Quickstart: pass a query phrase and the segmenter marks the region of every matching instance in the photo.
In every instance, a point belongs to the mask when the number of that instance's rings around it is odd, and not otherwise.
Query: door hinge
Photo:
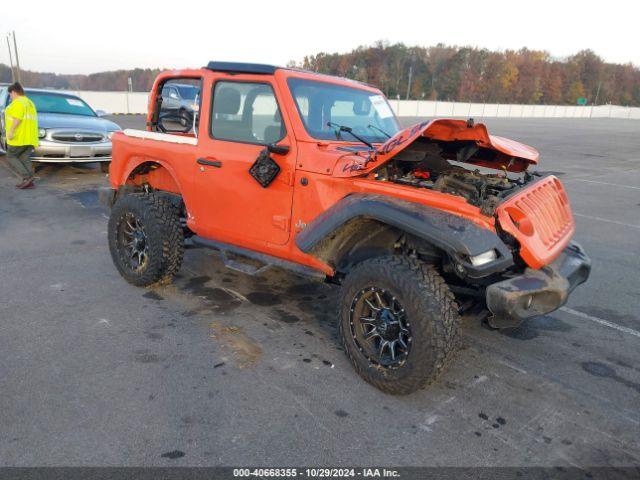
[[[290,228],[290,218],[285,216],[274,215],[273,218],[272,222],[274,226],[283,230],[286,232],[288,232]]]

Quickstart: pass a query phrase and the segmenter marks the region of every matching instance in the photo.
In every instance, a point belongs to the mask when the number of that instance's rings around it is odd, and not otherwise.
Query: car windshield
[[[199,89],[195,87],[189,86],[181,86],[175,85],[176,87],[179,91],[182,98],[188,100],[194,100],[199,92]]]
[[[382,143],[399,131],[399,126],[396,118],[391,108],[383,95],[361,89],[317,81],[295,78],[289,78],[288,83],[307,132],[316,139],[331,140],[341,139],[347,141],[355,141],[352,136],[345,132],[339,133],[336,125],[347,127],[363,139],[371,143]]]
[[[60,94],[44,92],[26,91],[26,96],[34,102],[37,112],[42,113],[68,114],[86,116],[96,116],[95,112],[80,98],[72,96]]]

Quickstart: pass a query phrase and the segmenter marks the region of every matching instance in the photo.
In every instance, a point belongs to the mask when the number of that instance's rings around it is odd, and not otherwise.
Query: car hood
[[[505,138],[489,134],[484,124],[461,120],[447,119],[438,119],[430,121],[419,123],[399,132],[373,152],[361,152],[342,155],[336,164],[334,171],[334,176],[359,176],[367,173],[381,166],[421,137],[445,142],[464,141],[473,142],[480,148],[492,151],[493,158],[489,160],[473,156],[463,161],[472,164],[497,169],[504,168],[513,172],[520,172],[526,170],[528,166],[537,164],[540,154],[533,148],[524,144]]]
[[[105,133],[110,131],[121,130],[119,126],[113,122],[99,117],[93,117],[69,114],[41,113],[38,114],[38,122],[39,128],[51,129],[56,128],[65,128],[99,132]]]

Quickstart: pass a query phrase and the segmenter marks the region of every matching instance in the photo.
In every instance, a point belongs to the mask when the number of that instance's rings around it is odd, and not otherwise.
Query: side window
[[[162,100],[158,120],[158,130],[170,133],[193,133],[194,125],[198,127],[198,115],[200,110],[201,92],[201,83],[200,79],[179,78],[166,81],[162,87],[161,94]]]
[[[286,132],[280,111],[272,88],[269,84],[220,81],[214,85],[211,127],[211,135],[216,139],[257,144],[270,144],[278,142],[285,136]]]

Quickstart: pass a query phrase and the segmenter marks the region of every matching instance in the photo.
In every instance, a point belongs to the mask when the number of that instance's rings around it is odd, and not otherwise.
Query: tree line
[[[478,48],[438,45],[431,47],[408,46],[380,41],[371,46],[361,46],[347,53],[320,53],[306,57],[300,62],[289,62],[288,66],[350,78],[377,86],[390,98],[493,103],[544,104],[576,104],[580,99],[589,104],[612,104],[640,106],[640,70],[630,63],[620,64],[607,63],[591,50],[584,50],[566,58],[554,58],[547,52],[527,49],[499,51]],[[149,91],[160,69],[139,69],[102,72],[86,75],[74,75],[21,71],[22,82],[29,87],[77,90],[126,91],[131,77],[133,91]],[[11,82],[11,69],[6,65],[0,63],[0,82]]]
[[[128,91],[128,78],[132,79],[132,90],[145,92],[150,90],[156,77],[164,69],[143,69],[137,68],[130,70],[122,70],[102,72],[85,75],[79,74],[63,74],[36,72],[21,69],[21,80],[24,86],[34,88],[46,88],[70,90],[109,91]],[[0,83],[11,83],[12,76],[10,67],[5,64],[0,64]]]
[[[576,104],[580,98],[588,104],[612,104],[640,106],[640,70],[630,63],[626,64],[607,63],[590,49],[562,59],[553,58],[548,52],[527,49],[495,51],[479,48],[448,46],[441,44],[431,47],[407,46],[401,43],[392,44],[380,41],[372,45],[357,48],[348,53],[321,53],[306,57],[299,64],[291,61],[290,65],[322,73],[343,76],[377,86],[390,98],[492,103],[545,104]]]

